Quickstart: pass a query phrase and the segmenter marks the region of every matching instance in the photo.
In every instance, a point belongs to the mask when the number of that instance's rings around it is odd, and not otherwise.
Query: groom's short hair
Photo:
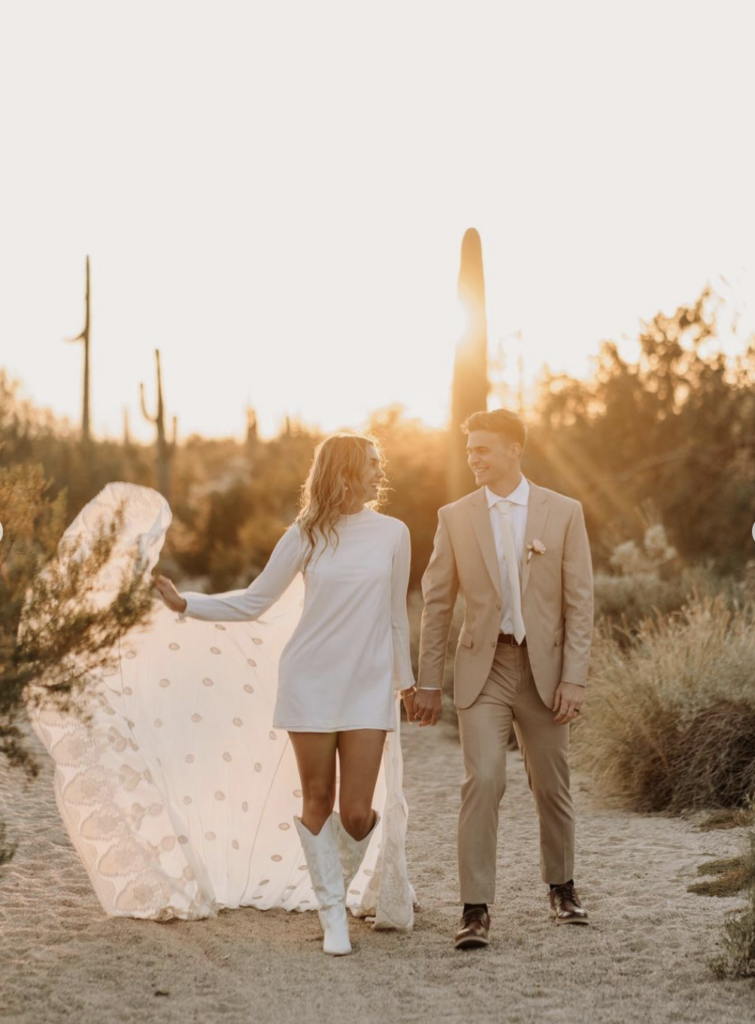
[[[461,427],[463,433],[467,434],[476,430],[484,430],[502,434],[507,440],[519,443],[523,449],[526,441],[527,431],[525,423],[517,414],[505,409],[498,409],[490,411],[479,411],[472,414],[465,420]]]

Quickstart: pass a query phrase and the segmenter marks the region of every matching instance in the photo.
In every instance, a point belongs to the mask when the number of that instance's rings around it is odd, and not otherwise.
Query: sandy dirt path
[[[0,769],[0,810],[20,848],[0,881],[0,1020],[28,1024],[144,1022],[245,1024],[249,1022],[414,1022],[477,1021],[644,1024],[676,1021],[730,1024],[755,1021],[755,982],[717,982],[706,965],[717,952],[723,915],[740,901],[704,898],[685,891],[703,860],[738,853],[740,831],[701,833],[694,820],[639,816],[602,808],[591,796],[587,780],[577,777],[574,787],[578,810],[578,884],[593,921],[591,928],[557,928],[549,918],[544,887],[539,879],[536,819],[519,755],[509,755],[509,785],[501,821],[498,904],[493,909],[492,945],[485,951],[455,952],[451,943],[458,919],[455,836],[461,761],[454,729],[444,722],[435,730],[404,729],[407,795],[410,806],[409,865],[420,903],[413,934],[374,933],[364,922],[351,922],[354,956],[336,959],[322,955],[316,916],[246,910],[227,912],[207,922],[159,924],[104,917],[59,820],[52,795],[51,764],[45,755],[42,777],[24,789],[21,774]]]

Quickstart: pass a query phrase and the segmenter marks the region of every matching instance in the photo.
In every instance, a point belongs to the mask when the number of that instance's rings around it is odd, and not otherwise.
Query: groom
[[[550,904],[557,923],[589,923],[573,885],[574,813],[570,792],[568,753],[569,723],[579,715],[584,696],[593,626],[593,597],[591,556],[581,503],[528,481],[519,470],[527,429],[519,416],[503,409],[471,415],[461,429],[468,435],[467,456],[479,490],[440,510],[433,552],[423,579],[424,609],[421,628],[418,689],[415,695],[414,716],[423,725],[434,725],[438,720],[448,637],[456,598],[460,590],[467,605],[455,659],[454,692],[466,777],[463,783],[458,835],[458,857],[463,914],[455,942],[457,949],[487,945],[490,923],[488,905],[494,901],[499,805],[505,790],[507,741],[513,721],[540,821],[540,859],[543,880],[550,885]]]

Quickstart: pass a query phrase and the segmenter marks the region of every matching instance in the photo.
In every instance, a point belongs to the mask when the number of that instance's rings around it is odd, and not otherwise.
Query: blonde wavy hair
[[[332,543],[334,548],[338,546],[337,523],[343,514],[342,507],[350,496],[360,497],[359,492],[362,486],[359,478],[364,469],[369,446],[375,447],[382,468],[384,464],[384,458],[378,441],[371,436],[346,433],[340,433],[327,437],[317,446],[309,473],[302,489],[301,509],[296,521],[309,544],[309,550],[303,566],[304,571],[311,561],[318,539],[324,536],[327,545]],[[375,509],[384,501],[384,490],[382,484],[378,498],[364,503]]]

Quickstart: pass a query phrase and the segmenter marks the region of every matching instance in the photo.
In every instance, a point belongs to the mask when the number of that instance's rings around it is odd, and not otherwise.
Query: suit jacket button
[[[503,610],[502,609],[500,604],[497,604],[496,606],[496,610],[499,611]]]
[[[496,648],[496,642],[492,640],[490,646],[494,648],[495,646]]]

